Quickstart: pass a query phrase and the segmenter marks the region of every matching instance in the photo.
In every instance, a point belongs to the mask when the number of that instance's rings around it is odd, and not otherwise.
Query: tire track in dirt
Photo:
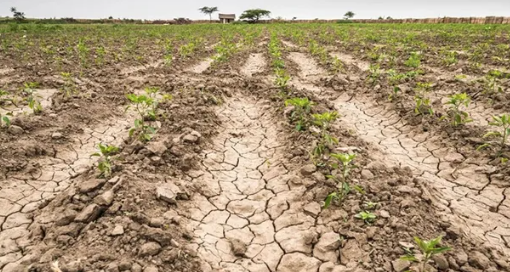
[[[375,159],[388,162],[391,166],[411,167],[416,177],[421,178],[431,192],[438,210],[455,225],[461,227],[463,231],[471,237],[484,240],[488,245],[503,250],[505,254],[510,255],[510,249],[508,245],[510,241],[510,201],[506,195],[510,193],[503,181],[504,177],[491,175],[492,168],[487,162],[464,157],[455,150],[442,146],[439,137],[426,133],[418,133],[409,125],[405,122],[391,106],[377,105],[367,98],[341,97],[334,102],[336,110],[341,114],[342,123],[355,130],[357,135],[365,141],[374,145],[384,152],[384,157]],[[308,61],[309,65],[300,69],[305,69],[315,61],[302,53],[303,58],[300,62]]]
[[[250,54],[248,59],[245,64],[241,69],[241,75],[243,75],[247,77],[252,77],[254,74],[263,72],[266,66],[266,60],[264,59],[264,55],[261,53],[254,53]]]
[[[133,118],[126,116],[121,116],[108,120],[92,128],[84,128],[84,133],[73,139],[71,143],[61,146],[56,146],[56,156],[34,159],[29,162],[34,168],[27,174],[20,174],[8,175],[5,180],[0,181],[0,270],[23,260],[25,249],[31,242],[28,236],[30,226],[34,221],[32,212],[45,206],[59,193],[70,187],[74,178],[89,169],[97,160],[89,156],[97,150],[97,144],[104,143],[118,145],[125,139],[121,137],[128,137],[127,129]]]
[[[273,124],[268,107],[249,98],[236,97],[226,101],[218,113],[223,125],[220,134],[214,139],[212,148],[203,152],[203,170],[189,173],[194,182],[203,191],[193,196],[191,201],[183,204],[183,214],[189,210],[189,224],[193,229],[194,235],[191,246],[204,261],[203,267],[204,271],[317,271],[324,262],[333,267],[338,258],[339,234],[327,230],[327,227],[318,225],[316,219],[321,210],[319,203],[306,204],[303,200],[306,190],[297,174],[285,161],[285,150],[284,133]]]

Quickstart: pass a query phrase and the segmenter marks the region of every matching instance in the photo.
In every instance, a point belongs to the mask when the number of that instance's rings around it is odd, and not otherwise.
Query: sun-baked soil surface
[[[334,25],[310,27],[307,36],[305,26],[180,26],[149,31],[142,27],[92,28],[63,29],[61,35],[89,37],[70,48],[55,32],[42,33],[30,28],[26,32],[37,44],[25,43],[16,32],[4,32],[8,40],[1,49],[0,88],[8,94],[0,103],[0,115],[9,114],[11,125],[0,128],[0,272],[25,271],[231,271],[334,272],[345,271],[421,271],[418,264],[399,259],[410,252],[420,255],[412,237],[431,239],[440,236],[451,250],[431,258],[425,271],[510,271],[510,204],[507,198],[510,173],[503,159],[509,157],[508,145],[498,151],[497,144],[477,152],[493,114],[503,114],[508,107],[508,82],[503,79],[497,81],[504,91],[488,95],[474,79],[482,77],[486,67],[501,67],[501,62],[481,60],[480,70],[471,69],[474,57],[459,56],[459,63],[445,68],[433,53],[443,41],[428,32],[416,38],[431,44],[422,51],[423,72],[398,83],[399,95],[388,99],[395,85],[389,78],[391,69],[411,74],[415,70],[404,64],[409,55],[397,46],[394,61],[383,54],[375,61],[363,52],[390,54],[393,44],[369,40],[375,30],[385,42],[391,36],[385,28],[365,30],[367,38],[350,28],[340,29]],[[327,147],[328,151],[320,156],[311,156],[321,140],[316,123],[299,132],[291,121],[297,108],[284,104],[287,99],[307,97],[313,104],[310,115],[334,110],[339,116],[326,131],[339,142]],[[143,94],[148,87],[158,87],[158,103],[153,119],[144,118],[156,130],[150,141],[143,142],[129,132],[138,116],[134,106],[130,106],[126,94]],[[357,154],[348,180],[352,188],[343,201],[323,207],[325,198],[337,189],[341,171],[331,166],[331,153]],[[474,122],[455,127],[440,118],[448,114],[447,96],[465,91],[473,100],[466,108]],[[417,115],[414,110],[415,83],[430,81],[433,115]],[[112,174],[106,177],[99,172],[98,143],[120,147],[112,157]],[[27,101],[34,90],[43,110],[35,114]],[[289,76],[287,86],[277,86],[279,68]],[[370,212],[376,218],[368,223],[356,218],[362,212]],[[412,38],[395,35],[411,46],[420,46]],[[469,77],[457,78],[456,68],[468,71]],[[280,42],[281,55],[272,47],[275,36]],[[335,32],[353,39],[331,40]],[[379,64],[380,77],[374,80],[374,64]],[[497,45],[484,49],[500,56]],[[105,40],[101,45],[90,37],[91,33]],[[283,63],[276,70],[278,57]],[[34,88],[25,83],[38,82]],[[465,30],[453,29],[456,35]]]

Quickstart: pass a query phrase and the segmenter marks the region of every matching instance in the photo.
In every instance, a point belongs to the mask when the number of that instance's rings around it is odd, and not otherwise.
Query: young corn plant
[[[146,117],[150,117],[150,112],[153,108],[153,104],[155,103],[154,99],[153,99],[146,95],[127,94],[127,98],[132,103],[126,108],[126,112],[129,108],[133,107],[138,114],[139,118],[135,119],[134,123],[134,127],[129,130],[129,136],[131,137],[137,133],[139,138],[142,142],[146,142],[151,140],[156,131],[154,127],[147,125],[145,121]]]
[[[301,131],[305,130],[308,126],[310,121],[310,113],[312,106],[315,104],[307,98],[294,98],[285,100],[285,106],[294,106],[294,111],[292,112],[290,117],[291,121],[297,123],[295,128],[297,131]]]
[[[404,64],[405,65],[408,67],[417,68],[421,65],[421,56],[420,54],[416,52],[412,52],[408,60],[405,61]]]
[[[493,121],[489,123],[491,126],[498,127],[500,131],[491,131],[487,133],[483,136],[483,138],[487,138],[492,137],[497,139],[499,138],[500,140],[499,145],[501,146],[500,153],[506,145],[507,142],[510,134],[510,114],[503,114],[499,116],[493,116]],[[486,143],[477,148],[479,149],[483,149],[481,148],[487,147],[491,145],[490,143]]]
[[[433,88],[431,83],[426,83],[418,82],[415,89],[415,114],[420,115],[429,114],[433,116],[434,112],[431,106],[431,102],[429,97],[428,96],[429,91]]]
[[[334,153],[329,156],[337,161],[330,164],[330,167],[335,170],[341,168],[342,173],[341,180],[334,176],[328,176],[328,178],[331,178],[337,182],[337,191],[329,194],[325,200],[323,208],[327,208],[331,205],[332,201],[337,201],[335,202],[341,203],[350,192],[351,191],[351,187],[348,181],[350,172],[355,166],[353,162],[356,156],[355,154],[348,154],[342,153],[338,154]]]
[[[7,127],[9,127],[11,123],[8,113],[2,115],[1,111],[0,114],[0,128],[4,126]],[[0,89],[0,105],[1,105],[7,101],[9,101],[12,99],[7,98],[8,93],[5,91]]]
[[[289,80],[290,82],[290,77],[286,71],[284,69],[276,68],[275,71],[276,76],[275,80],[275,84],[281,91],[286,92],[287,90]]]
[[[365,224],[370,224],[374,222],[376,220],[377,216],[371,212],[365,211],[361,211],[361,212],[355,215],[354,217],[363,220]]]
[[[100,143],[99,145],[98,143],[99,152],[98,152],[91,154],[91,157],[96,156],[96,157],[100,157],[98,164],[98,168],[100,172],[100,177],[107,178],[111,175],[112,171],[112,160],[111,156],[118,152],[119,148],[115,146],[111,145],[104,145]]]
[[[488,72],[483,80],[483,83],[484,87],[483,94],[494,94],[498,92],[503,92],[503,90],[499,82],[499,80],[503,75],[502,71],[496,70],[492,70]]]
[[[331,69],[334,74],[337,74],[345,70],[343,62],[337,57],[336,56],[331,59]]]
[[[147,87],[143,90],[145,90],[146,94],[151,102],[147,111],[147,115],[144,117],[150,121],[155,121],[156,119],[157,111],[157,107],[159,103],[159,99],[160,93],[159,94],[160,88],[156,87]]]
[[[434,256],[446,252],[452,249],[449,247],[445,247],[440,245],[441,243],[442,237],[440,236],[434,239],[428,241],[420,239],[421,238],[414,236],[414,240],[418,247],[421,252],[421,256],[417,257],[410,249],[403,249],[407,252],[405,256],[401,257],[402,260],[405,260],[419,263],[420,267],[420,271],[425,272],[426,266],[430,260]]]
[[[64,85],[61,91],[66,97],[69,97],[77,92],[76,86],[72,78],[72,77],[71,73],[66,72],[62,72],[61,75],[64,81]]]
[[[331,149],[333,145],[338,143],[338,139],[329,134],[329,130],[331,123],[335,121],[338,117],[338,113],[335,111],[331,112],[327,112],[320,114],[313,114],[312,117],[313,122],[319,129],[319,140],[316,146],[312,152],[312,158],[319,158],[326,153],[326,151]]]
[[[465,92],[460,94],[455,94],[449,97],[449,101],[444,104],[449,105],[450,108],[446,116],[441,117],[441,120],[446,119],[450,119],[451,124],[454,126],[465,124],[474,121],[469,117],[469,113],[468,113],[461,108],[467,108],[470,102],[470,98]]]
[[[35,89],[38,85],[38,84],[34,82],[29,82],[31,83],[25,83],[24,86],[23,92],[27,95],[26,100],[30,109],[32,110],[34,114],[39,114],[43,109],[40,101],[41,97],[42,96],[38,95],[36,90]]]
[[[382,73],[379,64],[371,64],[369,68],[369,73],[370,73],[367,78],[367,81],[373,86],[375,86],[379,81]]]
[[[443,51],[442,53],[441,51],[442,59],[442,64],[445,66],[451,66],[458,63],[457,54],[457,52],[453,51]]]

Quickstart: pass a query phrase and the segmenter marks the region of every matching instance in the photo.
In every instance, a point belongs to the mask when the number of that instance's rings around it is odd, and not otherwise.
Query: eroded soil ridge
[[[384,153],[384,157],[376,159],[387,162],[389,166],[409,167],[414,171],[416,177],[423,178],[422,184],[426,185],[434,196],[435,204],[451,222],[460,227],[471,237],[483,240],[491,246],[502,250],[510,256],[510,249],[507,245],[510,241],[510,200],[507,200],[507,186],[503,183],[504,178],[500,175],[491,175],[494,167],[488,165],[488,161],[471,158],[466,158],[454,148],[443,145],[439,136],[424,132],[416,132],[398,113],[390,104],[385,106],[375,104],[367,98],[342,96],[334,102],[336,110],[340,113],[342,122],[346,124],[363,140],[374,145]],[[301,70],[309,70],[316,62],[302,53],[299,61],[295,61]],[[314,67],[311,71],[318,71]]]
[[[77,137],[67,145],[59,146],[54,157],[45,157],[33,160],[31,164],[33,169],[29,170],[27,174],[17,173],[0,182],[0,268],[10,264],[14,264],[22,261],[26,247],[30,245],[29,228],[34,221],[32,212],[45,206],[59,193],[67,189],[73,183],[72,179],[90,168],[97,159],[89,156],[96,151],[99,143],[119,145],[122,141],[122,137],[128,135],[126,127],[130,124],[130,120],[116,119],[92,128],[85,128],[83,134]]]

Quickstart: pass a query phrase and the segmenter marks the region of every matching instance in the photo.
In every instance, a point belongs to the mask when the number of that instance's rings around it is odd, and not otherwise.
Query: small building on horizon
[[[234,14],[219,14],[219,18],[221,23],[226,24],[234,22],[236,18],[236,15]]]

